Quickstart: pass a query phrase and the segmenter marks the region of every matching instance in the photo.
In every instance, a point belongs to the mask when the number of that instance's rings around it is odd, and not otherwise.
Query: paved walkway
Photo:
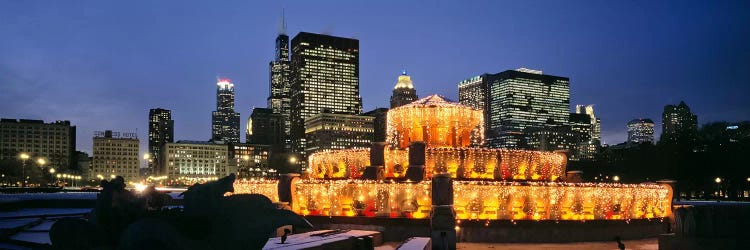
[[[580,250],[618,250],[616,241],[610,242],[589,242],[567,243],[457,243],[457,249],[474,250],[524,250],[528,249],[551,250],[563,250],[567,249]],[[633,240],[627,240],[623,241],[627,249],[640,250],[658,250],[658,238],[649,238],[651,239]],[[376,250],[388,250],[395,249],[399,243],[395,242],[388,242],[381,246],[376,248]]]

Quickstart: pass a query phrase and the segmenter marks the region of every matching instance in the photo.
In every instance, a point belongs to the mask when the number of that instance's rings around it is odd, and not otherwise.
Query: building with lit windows
[[[281,146],[280,145],[284,144],[284,127],[282,114],[274,112],[272,109],[264,108],[253,108],[250,118],[252,121],[248,128],[251,132],[250,136],[247,138],[247,142],[252,144],[275,145]]]
[[[652,144],[654,141],[654,123],[651,119],[645,118],[639,119],[634,119],[627,123],[628,133],[628,138],[627,143],[633,143],[640,144],[645,143]]]
[[[485,100],[484,95],[486,83],[485,81],[488,79],[487,74],[482,75],[473,77],[459,82],[458,87],[459,103],[479,110],[484,110],[484,104]]]
[[[668,144],[691,144],[695,142],[697,135],[697,116],[690,111],[690,109],[683,100],[677,105],[665,105],[662,117],[662,132],[659,143]]]
[[[540,151],[547,151],[551,152],[556,151],[565,152],[570,160],[577,160],[577,155],[576,148],[580,139],[580,134],[572,130],[570,126],[562,125],[564,126],[548,127],[530,127],[524,130],[525,138],[525,148]]]
[[[205,181],[223,177],[236,172],[236,164],[229,164],[228,155],[228,145],[214,143],[202,141],[188,141],[182,140],[174,143],[165,143],[161,150],[160,163],[157,175],[162,176],[167,176],[168,180],[187,184],[191,184],[197,181]]]
[[[565,77],[546,75],[541,71],[522,68],[517,70],[509,70],[493,75],[486,74],[482,76],[482,81],[486,83],[484,93],[485,139],[488,147],[495,148],[524,148],[526,136],[523,131],[530,128],[550,128],[568,124],[570,106],[569,99],[569,79]]]
[[[217,91],[216,96],[217,110],[212,112],[212,141],[216,142],[231,143],[240,143],[240,113],[234,111],[234,85],[230,79],[220,78],[217,82]]]
[[[377,108],[370,111],[363,113],[363,115],[373,117],[373,136],[371,140],[373,142],[385,142],[387,134],[387,116],[388,108]]]
[[[228,154],[229,153],[230,164],[234,164],[234,168],[237,169],[238,177],[241,178],[278,178],[278,173],[276,170],[269,167],[269,153],[270,147],[267,145],[261,145],[255,144],[243,143],[241,144],[235,144],[230,146]]]
[[[4,118],[0,120],[0,160],[11,159],[17,159],[20,153],[26,153],[35,158],[44,158],[47,162],[48,166],[59,168],[75,168],[76,126],[71,126],[70,121],[57,121],[49,123],[45,123],[41,120],[17,119],[8,119]]]
[[[305,123],[306,119],[327,110],[337,114],[359,115],[362,111],[362,103],[359,91],[359,40],[320,34],[301,32],[291,40],[292,53],[291,58],[291,134],[293,151],[303,155],[302,159],[306,159],[304,153],[307,148],[305,135],[306,130]],[[301,160],[300,164],[304,167],[305,162]]]
[[[291,129],[291,122],[290,118],[291,112],[291,75],[289,47],[289,37],[286,33],[286,26],[283,15],[282,16],[277,37],[275,41],[275,57],[269,64],[270,73],[269,76],[269,96],[267,100],[267,108],[272,110],[272,112],[280,115],[280,120],[282,128],[281,134],[282,145],[288,147],[290,143],[289,136]]]
[[[587,114],[583,113],[570,113],[570,121],[569,121],[571,132],[575,134],[576,139],[575,144],[569,155],[569,159],[574,161],[584,159],[593,159],[598,147],[591,138],[594,127],[591,121],[592,117]]]
[[[580,122],[587,119],[582,116],[576,119],[575,116],[582,115],[588,116],[588,120],[590,124],[588,140],[589,141],[583,142],[582,141],[579,147],[580,151],[580,155],[582,159],[591,159],[597,151],[601,144],[601,122],[600,118],[596,117],[594,110],[594,105],[576,105],[576,109],[575,115],[571,113],[571,123],[575,123]],[[583,126],[583,123],[578,125]]]
[[[153,169],[157,168],[153,165],[158,163],[158,157],[160,154],[160,150],[163,144],[165,143],[174,141],[174,120],[172,120],[171,111],[166,109],[158,108],[149,110],[149,128],[148,132],[149,138],[148,145],[149,155],[147,160],[149,161],[148,168]]]
[[[122,176],[127,182],[135,182],[140,180],[139,172],[140,168],[139,163],[139,141],[135,133],[124,133],[108,131],[95,131],[93,141],[93,154],[92,167],[87,178],[97,180],[106,179],[110,179],[116,176]]]
[[[309,117],[305,120],[305,136],[307,139],[307,146],[306,151],[307,155],[320,151],[359,148],[369,148],[373,135],[373,117],[362,115],[339,114],[323,112]]]
[[[405,70],[400,75],[390,98],[390,108],[393,108],[405,105],[417,100],[418,98],[416,91],[409,75],[408,76]]]

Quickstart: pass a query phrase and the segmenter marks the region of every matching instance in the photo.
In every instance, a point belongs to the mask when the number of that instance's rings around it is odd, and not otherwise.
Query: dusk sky
[[[388,106],[389,97],[402,68],[407,68],[420,97],[435,93],[457,100],[457,82],[469,77],[523,67],[542,70],[547,74],[570,77],[571,104],[594,104],[601,122],[604,143],[615,144],[626,140],[626,123],[633,118],[652,118],[657,124],[657,139],[660,132],[663,106],[684,100],[697,115],[699,122],[750,120],[750,1],[378,1],[22,1],[0,1],[0,117],[70,121],[77,126],[77,148],[91,154],[93,130],[138,131],[142,153],[146,152],[148,110],[159,106],[173,111],[176,140],[209,140],[211,133],[211,111],[215,110],[216,76],[231,78],[236,88],[236,110],[241,113],[243,140],[245,125],[253,107],[265,107],[269,89],[269,63],[272,59],[281,11],[284,7],[290,38],[302,31],[355,38],[360,40],[360,87],[365,111]]]

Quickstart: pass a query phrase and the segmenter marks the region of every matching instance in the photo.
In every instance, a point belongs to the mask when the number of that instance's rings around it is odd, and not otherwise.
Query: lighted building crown
[[[441,95],[431,95],[406,105],[389,110],[387,116],[387,126],[388,134],[387,142],[398,148],[406,148],[413,141],[423,141],[431,148],[448,147],[465,147],[481,145],[483,133],[483,118],[482,111],[453,102]]]
[[[217,80],[217,85],[219,88],[220,89],[233,89],[234,86],[230,79],[226,78],[220,78],[218,79]]]
[[[395,85],[394,89],[402,88],[406,88],[413,89],[414,87],[409,75],[406,74],[406,71],[403,71],[401,75],[398,78],[397,84]]]

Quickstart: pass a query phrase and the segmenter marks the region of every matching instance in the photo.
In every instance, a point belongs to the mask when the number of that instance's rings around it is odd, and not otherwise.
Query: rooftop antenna
[[[286,35],[286,31],[287,27],[285,21],[284,8],[282,8],[281,18],[280,23],[278,29],[279,34],[282,35]]]

